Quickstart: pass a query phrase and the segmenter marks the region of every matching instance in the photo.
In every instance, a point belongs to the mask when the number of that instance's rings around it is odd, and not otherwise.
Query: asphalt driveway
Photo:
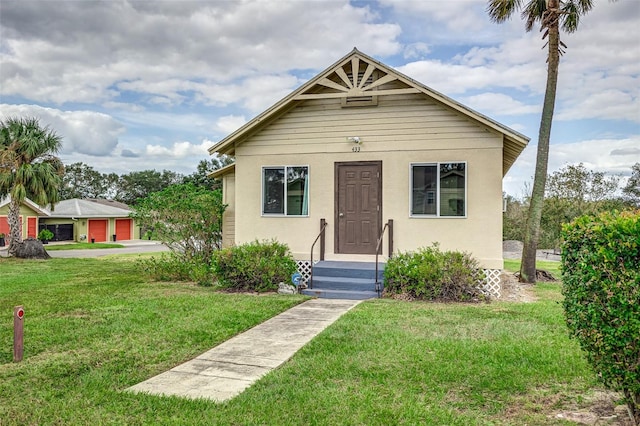
[[[116,254],[132,254],[169,251],[167,247],[156,241],[140,240],[131,240],[129,241],[119,241],[118,243],[123,245],[123,248],[95,249],[73,250],[47,251],[52,258],[92,258]],[[6,246],[2,249],[0,249],[0,257],[3,257],[7,255]]]

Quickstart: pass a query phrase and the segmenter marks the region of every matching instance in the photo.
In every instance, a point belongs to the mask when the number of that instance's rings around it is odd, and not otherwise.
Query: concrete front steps
[[[314,266],[313,281],[313,288],[309,288],[302,290],[303,294],[320,298],[361,300],[377,298],[378,294],[375,290],[375,262],[321,261]],[[379,265],[379,270],[378,274],[382,291],[382,277],[385,264],[381,262]]]

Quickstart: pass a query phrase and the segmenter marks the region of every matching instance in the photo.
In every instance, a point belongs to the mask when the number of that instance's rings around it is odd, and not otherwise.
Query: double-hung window
[[[466,162],[453,162],[451,163],[427,163],[411,164],[411,216],[422,217],[466,217]]]
[[[308,166],[274,166],[272,167],[263,167],[262,172],[262,215],[268,215],[301,216],[308,216],[309,193]]]

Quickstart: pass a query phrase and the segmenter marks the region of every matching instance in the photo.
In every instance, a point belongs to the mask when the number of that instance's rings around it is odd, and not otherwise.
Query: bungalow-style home
[[[125,204],[110,200],[100,199],[79,199],[75,198],[61,201],[55,205],[55,209],[51,212],[50,216],[41,220],[41,229],[47,228],[54,233],[53,241],[101,242],[140,239],[140,230],[135,226],[134,219],[130,218],[131,209]]]
[[[228,206],[223,218],[223,246],[229,246],[255,240],[272,239],[287,243],[298,260],[310,261],[312,244],[318,235],[324,238],[324,244],[315,245],[315,257],[328,261],[374,261],[377,252],[384,258],[398,251],[410,251],[438,243],[442,249],[466,251],[472,254],[494,279],[502,268],[502,179],[529,141],[527,137],[445,96],[355,49],[286,97],[210,148],[209,153],[235,156],[235,162],[211,174],[223,180],[223,199]]]
[[[25,199],[22,203],[20,209],[20,220],[23,240],[30,237],[36,238],[38,233],[40,218],[49,217],[51,213],[46,209],[39,206],[29,199]],[[5,243],[8,244],[10,234],[8,220],[9,206],[11,199],[10,195],[0,200],[0,234],[5,234]]]

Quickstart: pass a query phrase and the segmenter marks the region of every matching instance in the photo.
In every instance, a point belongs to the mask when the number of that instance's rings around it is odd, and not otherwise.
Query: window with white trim
[[[466,162],[453,162],[451,163],[427,163],[411,164],[411,216],[450,217],[466,217]]]
[[[268,215],[299,216],[308,216],[309,191],[308,172],[308,166],[275,166],[271,167],[263,167],[262,172],[262,215]]]

